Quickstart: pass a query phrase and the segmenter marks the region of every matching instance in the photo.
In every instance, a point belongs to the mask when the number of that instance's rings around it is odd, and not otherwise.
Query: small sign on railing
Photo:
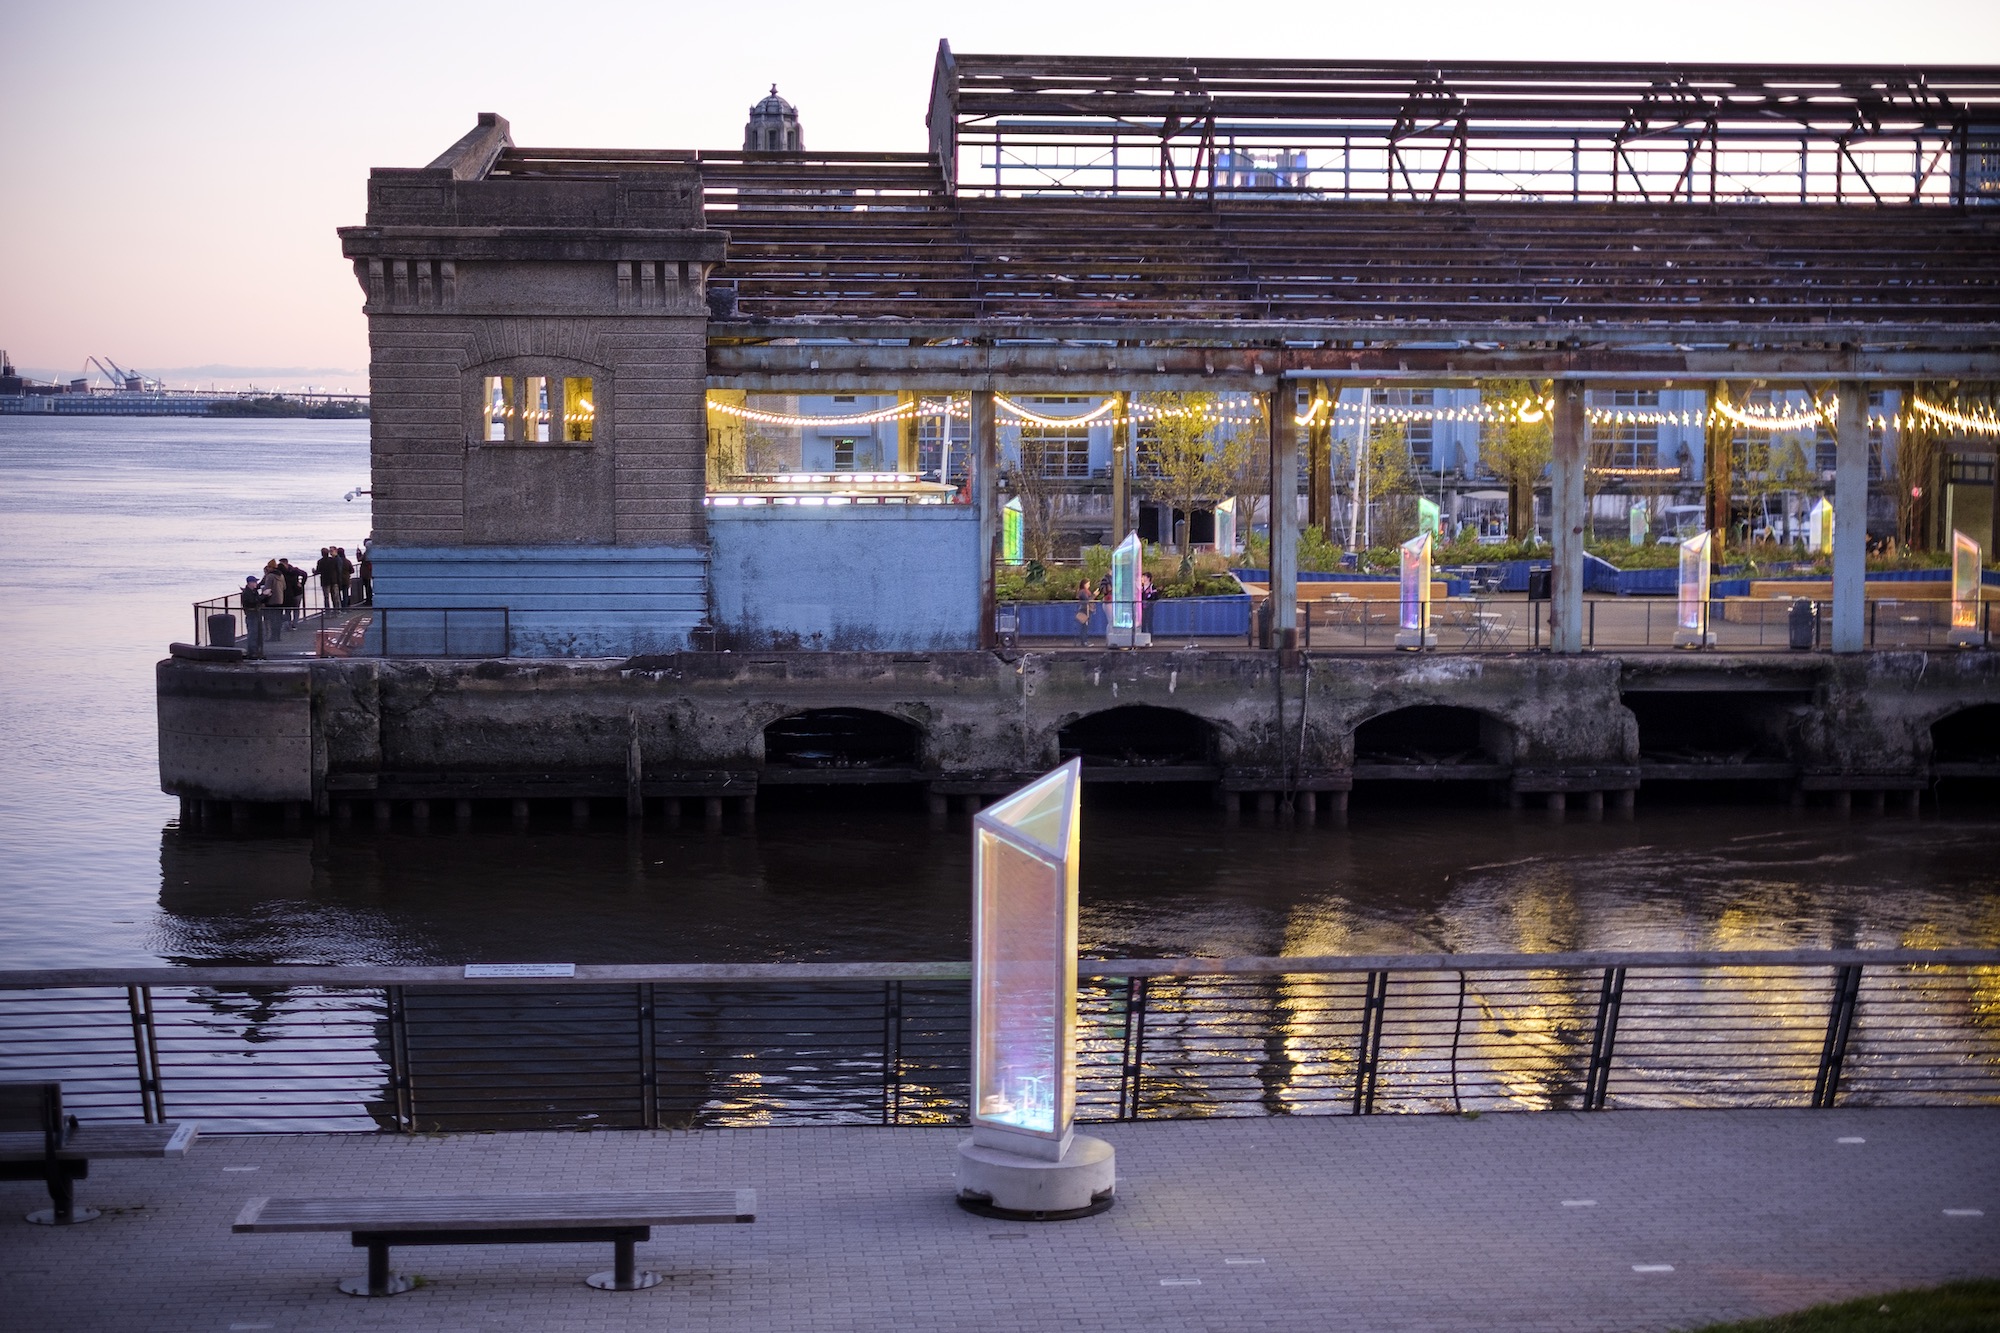
[[[465,964],[463,976],[467,979],[516,978],[567,978],[575,976],[575,965],[571,963],[486,963],[488,964]]]

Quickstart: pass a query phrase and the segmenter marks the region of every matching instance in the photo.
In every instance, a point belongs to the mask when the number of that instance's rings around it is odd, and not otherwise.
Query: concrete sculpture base
[[[1019,1220],[1062,1220],[1104,1212],[1113,1204],[1115,1185],[1115,1154],[1110,1143],[1079,1133],[1059,1162],[1037,1159],[963,1140],[959,1146],[955,1177],[960,1205],[981,1214]]]

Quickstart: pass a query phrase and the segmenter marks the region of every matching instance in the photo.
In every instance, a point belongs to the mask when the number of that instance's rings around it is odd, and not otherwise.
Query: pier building
[[[1843,792],[1915,791],[1951,764],[1985,764],[1986,653],[1958,654],[1864,574],[1870,533],[1936,551],[1958,530],[1991,550],[2000,307],[2000,69],[1939,67],[1179,60],[958,54],[939,44],[922,153],[814,153],[776,90],[753,109],[742,150],[532,148],[490,112],[430,165],[374,170],[364,223],[340,231],[370,323],[377,616],[496,615],[505,642],[441,655],[482,661],[167,662],[161,672],[163,782],[193,800],[330,800],[337,790],[519,800],[538,754],[582,793],[648,800],[875,770],[968,796],[1065,753],[1102,749],[1097,777],[1180,776],[1287,801],[1405,772],[1384,754],[1451,754],[1515,797],[1614,791],[1730,773]],[[1249,433],[1262,477],[1269,633],[1111,666],[1010,642],[995,590],[1004,475],[1030,434],[1065,490],[1072,538],[1105,541],[1174,516],[1142,511],[1149,398],[1197,394]],[[1302,529],[1336,525],[1332,462],[1344,430],[1376,411],[1406,422],[1452,518],[1491,516],[1490,431],[1509,418],[1550,424],[1547,473],[1506,485],[1548,539],[1548,600],[1467,613],[1464,656],[1387,656],[1388,639],[1313,632],[1295,558]],[[1725,664],[1670,656],[1671,635],[1603,633],[1582,539],[1620,474],[1647,474],[1656,533],[1709,529],[1726,548],[1744,528],[1739,435],[1803,431],[1813,476],[1832,479],[1832,583],[1814,597],[1804,657],[1724,625]],[[247,706],[266,701],[287,739],[284,788],[212,777]],[[787,752],[786,716],[868,714],[822,766]],[[1158,745],[1087,734],[1137,691],[1161,713]],[[532,695],[537,721],[513,741],[473,742],[486,706],[499,736]]]

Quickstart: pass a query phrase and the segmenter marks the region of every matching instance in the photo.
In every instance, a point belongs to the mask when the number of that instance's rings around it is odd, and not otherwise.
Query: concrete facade
[[[1987,654],[1873,654],[1861,657],[1385,657],[1286,661],[1274,653],[1197,651],[1158,654],[1068,653],[1007,658],[988,653],[694,653],[580,662],[323,660],[297,666],[169,661],[159,667],[162,787],[199,799],[295,801],[306,784],[316,800],[753,794],[760,783],[920,782],[936,793],[997,794],[1054,765],[1081,741],[1077,725],[1141,705],[1151,728],[1191,720],[1202,751],[1166,762],[1086,767],[1087,781],[1203,781],[1226,793],[1344,792],[1357,781],[1417,779],[1480,781],[1517,795],[1633,791],[1648,782],[1740,777],[1788,783],[1803,791],[1915,791],[1934,779],[1931,725],[1975,706],[2000,704],[2000,661]],[[814,710],[845,710],[888,718],[913,736],[909,761],[875,768],[804,770],[767,762],[766,727]],[[1356,752],[1362,727],[1424,709],[1464,710],[1470,754],[1409,758]],[[1657,719],[1678,700],[1696,714],[1734,717],[1733,729],[1692,759],[1681,751],[1705,743]],[[219,740],[190,735],[183,718],[226,715],[242,762]],[[311,746],[294,743],[296,697],[310,694]]]
[[[979,599],[976,514],[966,505],[809,507],[759,506],[711,510],[712,587],[719,646],[740,649],[827,649],[847,651],[955,651],[976,648]]]

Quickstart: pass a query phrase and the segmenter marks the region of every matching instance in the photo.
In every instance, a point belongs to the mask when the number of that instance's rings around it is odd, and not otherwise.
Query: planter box
[[[1248,593],[1210,597],[1157,599],[1153,604],[1153,634],[1168,637],[1244,637],[1249,631],[1251,599]],[[1010,604],[1017,615],[1018,634],[1024,638],[1075,638],[1077,602],[1073,601]],[[1095,603],[1085,634],[1100,640],[1108,630],[1106,607]]]

